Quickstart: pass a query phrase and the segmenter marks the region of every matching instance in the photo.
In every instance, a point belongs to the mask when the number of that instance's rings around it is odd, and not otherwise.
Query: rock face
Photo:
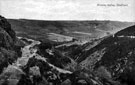
[[[21,44],[21,40],[20,42],[16,37],[15,33],[11,28],[11,26],[4,17],[0,16],[0,74],[3,72],[4,68],[8,67],[8,65],[12,64],[17,58],[21,56],[21,46],[24,46]],[[0,80],[1,82],[1,77]]]

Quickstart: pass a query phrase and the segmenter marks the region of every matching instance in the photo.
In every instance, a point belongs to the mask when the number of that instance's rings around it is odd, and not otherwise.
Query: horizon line
[[[109,19],[111,20],[107,19],[90,19],[92,20],[84,19],[77,19],[79,20],[75,19],[77,20],[73,19],[74,20],[70,19],[40,19],[26,18],[6,18],[8,19],[21,20],[32,20],[45,21],[110,21],[114,22],[112,21],[117,22],[128,22],[135,23],[135,21],[127,21],[117,20],[113,20]]]

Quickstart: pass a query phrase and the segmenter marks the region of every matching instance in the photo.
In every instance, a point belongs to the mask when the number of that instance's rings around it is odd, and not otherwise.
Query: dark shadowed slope
[[[131,27],[124,29],[120,31],[115,34],[117,36],[135,36],[135,26],[131,26]]]
[[[122,85],[124,84],[129,85],[134,85],[135,81],[135,48],[135,35],[134,37],[135,29],[135,25],[130,27],[129,27],[122,30],[118,32],[112,36],[109,37],[105,39],[100,43],[96,46],[85,53],[85,56],[82,56],[82,58],[86,56],[88,57],[83,61],[80,63],[82,66],[83,67],[88,68],[92,70],[96,70],[99,75],[101,76],[103,74],[101,70],[101,67],[105,67],[105,69],[106,69],[110,72],[111,76],[114,80],[120,81]]]
[[[23,46],[19,40],[17,38],[15,33],[12,29],[10,24],[8,22],[4,17],[0,16],[0,74],[3,70],[3,68],[8,66],[8,64],[10,64],[14,62],[17,58],[21,56],[21,50],[20,52],[21,46]]]

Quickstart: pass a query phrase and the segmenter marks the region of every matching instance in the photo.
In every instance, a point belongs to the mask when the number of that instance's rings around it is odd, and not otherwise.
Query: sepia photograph
[[[135,85],[135,0],[0,0],[0,85]]]

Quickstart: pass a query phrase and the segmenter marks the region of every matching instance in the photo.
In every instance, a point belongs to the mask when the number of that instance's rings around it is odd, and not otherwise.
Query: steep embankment
[[[116,81],[118,81],[123,85],[123,84],[130,85],[134,85],[135,81],[135,62],[135,44],[135,26],[131,26],[131,27],[126,28],[107,38],[102,41],[96,46],[88,51],[83,55],[86,55],[81,57],[83,57],[87,56],[87,58],[83,61],[80,63],[84,68],[88,68],[94,71],[94,70],[98,72],[96,73],[101,76],[106,71],[103,71],[103,69],[108,71],[110,75],[110,78]],[[109,78],[108,76],[106,79]]]
[[[16,38],[16,34],[15,33],[11,28],[11,26],[4,17],[0,16],[0,74],[5,66],[6,67],[13,62],[20,56],[21,56],[21,50],[20,52],[21,46],[23,46],[23,44],[21,44],[21,42]]]
[[[3,72],[4,68],[8,67],[8,66],[17,60],[17,58],[21,57],[21,47],[25,46],[24,45],[16,36],[15,32],[12,30],[11,26],[8,22],[4,17],[0,16],[0,85],[2,85],[3,81],[4,80],[5,80],[6,76],[5,77],[5,78],[2,77]],[[12,70],[11,68],[10,70]]]

